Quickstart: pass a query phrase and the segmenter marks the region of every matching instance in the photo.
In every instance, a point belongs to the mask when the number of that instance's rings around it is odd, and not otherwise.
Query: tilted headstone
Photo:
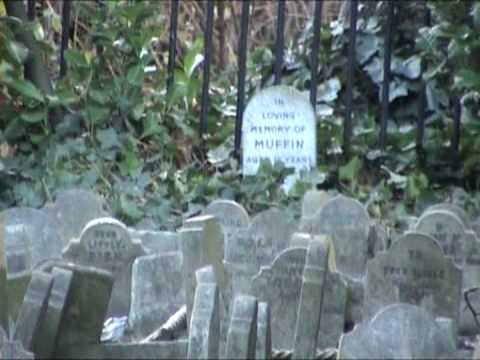
[[[64,354],[63,358],[96,359],[145,359],[172,360],[176,359],[181,360],[186,359],[187,355],[187,347],[188,343],[186,339],[181,339],[172,341],[159,341],[147,343],[113,343],[81,345],[70,346]]]
[[[144,247],[152,254],[159,254],[168,252],[179,251],[178,236],[177,232],[164,231],[142,230],[138,230],[130,228],[128,230],[132,239],[139,239]]]
[[[162,324],[185,303],[185,291],[183,281],[182,258],[180,252],[169,252],[165,253],[139,257],[133,263],[132,274],[131,304],[128,318],[129,328],[136,338],[143,338],[147,336]]]
[[[231,359],[255,359],[256,341],[257,317],[257,309],[258,305],[256,297],[246,295],[235,297],[232,315],[227,337],[226,358]]]
[[[56,225],[52,218],[39,210],[30,208],[11,208],[2,212],[0,216],[3,218],[5,247],[7,267],[7,275],[9,279],[23,276],[30,273],[35,266],[50,258],[61,256],[63,246],[63,242],[60,236]]]
[[[10,332],[9,325],[9,302],[7,278],[7,266],[6,262],[5,241],[5,236],[4,217],[0,215],[0,329],[3,328],[8,336]]]
[[[270,266],[262,266],[259,273],[252,279],[252,294],[256,296],[258,300],[266,302],[270,305],[272,320],[272,347],[276,350],[292,350],[294,341],[295,327],[297,319],[297,311],[301,293],[302,279],[306,256],[306,248],[297,247],[286,249],[277,256]]]
[[[367,318],[373,315],[386,305],[399,302],[418,305],[428,310],[437,316],[452,318],[457,325],[462,285],[462,273],[450,257],[446,257],[437,242],[427,234],[410,232],[404,235],[396,240],[386,252],[379,253],[367,264],[366,289],[364,309]]]
[[[224,235],[222,227],[216,217],[211,215],[201,215],[186,220],[184,223],[184,228],[201,228],[203,233],[202,251],[203,261],[203,265],[212,265],[214,269],[220,292],[222,292],[225,287],[225,273],[223,264],[224,254]]]
[[[219,358],[220,325],[219,292],[218,287],[215,283],[205,282],[200,282],[197,286],[195,294],[194,304],[189,329],[189,341],[187,359],[208,359]]]
[[[109,315],[114,316],[120,316],[127,315],[130,307],[132,266],[135,259],[146,254],[146,251],[139,240],[131,239],[126,226],[118,220],[111,218],[101,218],[93,220],[86,225],[78,239],[73,239],[64,251],[64,257],[78,264],[86,266],[92,266],[109,271],[113,274],[115,281],[109,309]]]
[[[70,240],[79,236],[84,227],[92,220],[99,218],[108,216],[108,212],[104,200],[96,194],[87,190],[81,189],[70,189],[58,193],[54,203],[48,204],[41,210],[56,219],[61,237],[65,246]]]
[[[54,268],[51,274],[53,278],[53,281],[43,321],[40,324],[39,334],[42,336],[37,336],[33,345],[33,352],[40,358],[52,358],[54,353],[60,325],[62,319],[65,312],[67,299],[68,297],[73,277],[73,272],[67,269],[58,268]]]
[[[370,227],[370,220],[367,212],[360,202],[342,195],[338,195],[325,203],[319,212],[315,216],[312,232],[314,234],[323,234],[330,235],[333,241],[336,260],[336,270],[354,279],[362,278],[365,272],[368,250],[368,238]]]
[[[480,282],[480,240],[471,232],[473,231],[466,231],[465,254],[465,264],[463,268],[463,290],[479,286]],[[478,333],[478,327],[473,314],[469,309],[463,296],[460,306],[460,322],[459,331],[465,335],[472,335]],[[474,309],[480,309],[480,296],[478,293],[477,296],[470,297],[470,302]]]
[[[294,228],[292,218],[283,210],[271,208],[255,215],[248,230],[249,236],[254,239],[256,246],[257,260],[259,265],[270,265],[270,264],[280,252],[289,246],[290,238],[294,231]]]
[[[20,341],[26,350],[33,350],[34,341],[39,340],[35,338],[44,335],[39,332],[46,311],[48,298],[50,294],[53,279],[51,275],[40,271],[34,271],[23,302],[15,327],[12,339]]]
[[[341,336],[338,358],[343,359],[444,359],[454,358],[455,352],[454,346],[445,332],[437,323],[432,315],[424,309],[410,304],[394,304],[382,309],[368,322],[357,325],[354,330]]]
[[[257,320],[257,336],[255,354],[255,359],[272,359],[272,350],[271,327],[271,321],[270,308],[267,302],[263,302],[258,303]]]
[[[424,212],[424,214],[434,211],[439,211],[437,210],[451,212],[459,218],[463,224],[465,228],[470,229],[471,229],[471,220],[467,213],[460,207],[459,206],[452,203],[441,203],[428,207]]]
[[[215,200],[206,207],[203,212],[205,214],[212,215],[216,217],[223,228],[225,236],[225,248],[226,248],[229,240],[234,233],[249,226],[250,220],[248,213],[241,205],[234,201],[230,200]]]
[[[329,243],[321,236],[316,236],[309,244],[306,257],[306,261],[303,273],[302,284],[295,331],[293,354],[293,359],[315,358],[317,346],[317,335],[320,327],[323,304],[326,287],[326,276],[328,272],[328,261]]]
[[[368,241],[368,258],[372,258],[380,251],[384,251],[388,246],[388,240],[389,236],[384,226],[378,221],[372,221],[369,234]]]
[[[57,266],[73,271],[73,276],[70,288],[70,294],[68,297],[65,311],[61,321],[58,336],[55,357],[61,358],[66,356],[70,351],[73,345],[98,344],[107,315],[107,311],[113,286],[113,278],[110,272],[97,268],[80,266],[70,263]]]
[[[308,98],[293,88],[284,86],[274,86],[265,89],[254,95],[247,105],[243,114],[242,139],[243,160],[242,165],[244,175],[256,175],[261,159],[268,159],[273,163],[281,161],[288,167],[293,167],[297,171],[310,169],[316,166],[316,133],[315,114]]]
[[[33,353],[26,351],[23,346],[21,342],[17,340],[10,340],[7,334],[4,329],[0,325],[0,359],[34,359]]]

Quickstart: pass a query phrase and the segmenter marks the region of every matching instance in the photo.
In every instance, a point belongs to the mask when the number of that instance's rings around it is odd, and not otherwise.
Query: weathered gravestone
[[[109,307],[109,315],[114,316],[122,316],[128,314],[130,306],[132,265],[135,259],[146,254],[146,250],[139,241],[131,238],[125,225],[116,219],[110,218],[102,218],[93,220],[86,225],[78,239],[72,239],[68,246],[64,249],[64,257],[80,265],[97,267],[111,272],[115,279],[112,297]]]
[[[176,232],[163,231],[143,230],[138,230],[130,228],[128,229],[131,239],[139,239],[144,247],[152,254],[160,254],[170,252],[179,251],[178,236]]]
[[[7,276],[7,272],[5,246],[5,238],[4,217],[0,216],[0,294],[3,296],[0,296],[0,328],[2,328],[6,331],[7,337],[10,332],[9,325],[9,302]]]
[[[337,271],[346,275],[354,279],[362,278],[365,272],[366,264],[368,253],[368,239],[370,228],[370,220],[367,212],[360,202],[342,195],[338,195],[326,202],[321,209],[315,215],[315,219],[312,230],[312,234],[322,234],[331,235],[333,242],[333,249],[335,253]]]
[[[286,211],[274,208],[271,208],[255,215],[248,230],[248,236],[254,239],[256,250],[258,266],[269,265],[280,252],[289,246],[290,238],[294,231],[294,226],[292,217]]]
[[[457,205],[450,203],[441,203],[430,206],[424,212],[424,214],[434,211],[445,211],[450,212],[457,216],[461,221],[465,228],[470,229],[471,229],[471,222],[470,218],[466,212],[460,207]]]
[[[55,346],[57,341],[60,324],[66,309],[66,304],[70,289],[73,277],[73,273],[71,270],[54,267],[51,273],[53,281],[43,320],[40,324],[39,333],[41,336],[36,336],[33,346],[33,351],[38,358],[52,358],[55,350]]]
[[[254,296],[243,295],[235,298],[232,315],[227,337],[226,354],[226,359],[255,359],[256,341],[257,315],[257,309],[258,305],[257,300]]]
[[[257,336],[255,354],[255,359],[272,359],[272,350],[271,327],[271,319],[270,308],[267,302],[263,302],[258,303],[257,320],[257,331],[256,329]]]
[[[252,279],[252,293],[261,301],[267,302],[271,306],[272,324],[272,347],[276,350],[293,350],[295,326],[297,319],[297,311],[299,302],[302,283],[302,278],[306,256],[306,248],[297,247],[285,249],[275,259],[270,266],[262,266],[259,273]]]
[[[365,301],[364,310],[367,318],[372,316],[384,306],[398,302],[418,305],[428,310],[436,316],[449,317],[455,322],[455,329],[458,322],[458,315],[462,285],[462,272],[455,265],[451,258],[445,256],[437,242],[426,234],[411,232],[397,239],[386,252],[378,253],[376,257],[369,261],[367,268]]]
[[[378,221],[372,220],[370,228],[369,236],[368,241],[368,258],[372,258],[380,251],[384,251],[388,247],[389,243],[389,236],[384,226]]]
[[[96,194],[87,190],[81,189],[70,189],[58,193],[54,203],[47,204],[42,210],[51,217],[55,219],[64,245],[67,245],[70,240],[79,236],[81,232],[88,222],[95,219],[108,216],[108,212],[104,200]]]
[[[36,265],[50,258],[61,256],[63,246],[63,242],[57,230],[54,220],[40,210],[29,208],[11,208],[2,212],[0,216],[3,220],[6,257],[8,278],[10,279],[28,275]]]
[[[71,357],[75,352],[73,348],[75,345],[82,346],[90,346],[99,343],[104,323],[106,319],[108,306],[112,292],[113,284],[113,278],[110,272],[96,268],[80,266],[70,263],[56,264],[56,266],[72,271],[73,275],[70,287],[70,291],[58,333],[57,344],[54,357],[60,358]],[[81,357],[81,354],[76,356]]]
[[[241,205],[234,201],[230,200],[215,200],[206,207],[203,212],[205,214],[212,215],[216,217],[223,228],[225,236],[225,248],[227,247],[228,242],[235,233],[240,230],[245,229],[249,226],[250,222],[249,216],[245,209]]]
[[[51,275],[38,271],[33,271],[31,279],[16,323],[12,339],[20,341],[26,350],[33,350],[34,341],[35,341],[37,337],[44,335],[39,332],[46,311],[48,298],[50,294],[53,279]]]
[[[243,114],[242,136],[243,162],[243,175],[256,175],[261,159],[268,159],[273,163],[281,161],[288,167],[293,167],[297,171],[310,169],[316,165],[316,128],[314,111],[308,100],[308,98],[293,88],[282,86],[273,86],[258,93],[250,100]]]
[[[34,359],[33,353],[26,351],[20,341],[10,340],[7,334],[4,329],[0,325],[0,359]]]
[[[311,189],[306,191],[303,197],[302,204],[302,217],[309,217],[313,216],[316,212],[320,210],[325,203],[332,198],[332,194],[322,190]]]
[[[143,338],[147,336],[162,324],[185,303],[185,290],[183,285],[182,258],[180,252],[172,252],[139,257],[133,263],[132,274],[131,304],[128,318],[129,328],[136,338]]]
[[[321,317],[325,292],[326,277],[328,270],[328,254],[330,244],[322,237],[318,236],[309,242],[303,274],[301,291],[296,323],[293,353],[293,358],[298,359],[313,358],[316,354],[318,333],[321,321]]]
[[[197,286],[195,294],[194,304],[192,312],[191,322],[189,328],[189,341],[187,359],[208,359],[219,358],[220,324],[220,306],[218,286],[214,283],[208,282],[200,282]]]
[[[449,359],[455,357],[455,345],[451,339],[437,323],[434,317],[426,310],[410,304],[394,304],[384,308],[369,321],[357,325],[352,332],[342,335],[340,342],[338,358],[343,359]]]

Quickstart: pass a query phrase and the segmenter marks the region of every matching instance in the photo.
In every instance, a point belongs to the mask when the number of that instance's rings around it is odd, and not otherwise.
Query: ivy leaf
[[[142,64],[139,64],[132,67],[128,70],[127,77],[127,82],[132,85],[135,86],[139,87],[143,85],[144,79],[144,69]]]
[[[46,119],[47,118],[47,114],[44,108],[40,110],[28,112],[23,112],[20,116],[21,120],[25,122],[30,124],[34,124],[42,121]]]
[[[100,144],[102,150],[107,150],[116,147],[120,147],[121,145],[118,139],[118,136],[116,131],[112,128],[107,128],[109,129],[98,130],[96,134],[96,137]]]
[[[7,41],[6,44],[6,48],[9,54],[18,65],[22,65],[27,57],[29,52],[27,48],[22,44],[18,42],[14,41]]]
[[[10,79],[4,82],[11,88],[15,90],[23,96],[30,99],[36,100],[43,103],[44,101],[44,97],[41,91],[31,82],[27,80],[20,79]]]
[[[339,168],[339,179],[345,181],[352,183],[352,184],[356,182],[355,179],[359,170],[361,166],[361,164],[360,159],[356,156],[350,160],[349,163]]]

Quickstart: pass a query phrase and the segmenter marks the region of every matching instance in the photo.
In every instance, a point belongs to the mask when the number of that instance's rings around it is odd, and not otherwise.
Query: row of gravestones
[[[176,241],[174,234],[163,234],[168,240],[157,246],[162,254],[138,258],[133,269],[133,285],[129,285],[131,264],[135,258],[148,252],[139,241],[132,240],[132,233],[153,243],[155,232],[134,232],[113,219],[94,220],[83,229],[80,239],[73,238],[63,255],[79,263],[85,262],[112,271],[115,279],[114,292],[116,305],[110,304],[110,315],[128,308],[129,288],[133,290],[130,310],[130,324],[140,324],[140,335],[147,320],[154,313],[167,318],[185,299],[191,313],[195,288],[195,270],[207,264],[212,264],[224,299],[224,309],[229,315],[231,299],[241,293],[252,293],[270,304],[273,315],[273,343],[275,349],[292,349],[293,336],[291,323],[295,323],[307,244],[310,238],[308,234],[295,233],[290,240],[296,247],[285,249],[289,244],[288,235],[293,233],[286,225],[277,235],[276,230],[287,223],[279,210],[271,210],[259,215],[250,223],[246,214],[239,205],[232,202],[218,201],[206,208],[206,213],[215,213],[226,230],[225,246],[220,226],[212,216],[204,216],[187,220],[183,230],[179,232],[180,240]],[[370,315],[389,302],[402,301],[421,303],[439,315],[453,318],[456,324],[458,319],[452,315],[459,296],[444,296],[445,286],[458,278],[458,273],[446,265],[441,252],[438,257],[440,266],[425,267],[421,256],[438,253],[438,245],[429,238],[425,241],[412,240],[396,241],[387,252],[379,254],[378,259],[385,255],[385,260],[371,261],[374,270],[376,261],[380,270],[367,272],[366,286],[361,275],[362,259],[367,258],[371,229],[367,215],[357,202],[343,197],[319,200],[318,214],[310,216],[306,210],[311,204],[310,194],[304,200],[304,212],[300,227],[314,235],[316,225],[321,233],[329,233],[334,240],[332,249],[337,255],[337,272],[327,272],[327,285],[332,289],[327,292],[322,310],[325,328],[331,337],[320,336],[320,346],[334,346],[347,319],[359,320],[362,315],[362,306],[356,315],[349,313],[348,301],[362,303],[359,299],[366,298],[366,313]],[[38,241],[25,230],[18,230],[24,223],[11,221],[14,217],[5,215],[7,238],[22,238],[26,243]],[[15,252],[15,257],[10,256],[7,240],[7,264],[31,264],[33,260],[20,262],[22,251]],[[337,239],[350,239],[350,246],[358,246],[351,256],[359,256],[360,260],[350,257]],[[273,263],[260,269],[260,273],[252,278],[261,264],[268,264],[268,256],[276,259]],[[430,209],[425,215],[438,212],[451,214],[452,210]],[[45,249],[28,244],[24,249]],[[309,221],[314,217],[323,218],[324,222]],[[458,239],[457,232],[452,232],[451,240]],[[375,291],[382,291],[379,302]],[[52,251],[43,259],[57,255]],[[25,251],[31,260],[33,251]],[[393,259],[398,259],[399,265],[394,267]],[[178,253],[169,250],[178,250],[178,242],[182,251]],[[424,243],[429,245],[418,248],[418,243]],[[374,276],[379,274],[383,274],[378,281]],[[438,304],[438,298],[447,304]],[[391,278],[393,285],[384,280]],[[158,324],[155,319],[150,326]],[[158,273],[166,276],[158,278]]]

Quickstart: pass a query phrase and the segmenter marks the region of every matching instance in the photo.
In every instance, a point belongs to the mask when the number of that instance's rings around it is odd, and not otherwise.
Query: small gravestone
[[[326,279],[320,325],[318,333],[317,346],[318,349],[332,348],[336,348],[339,339],[344,329],[346,319],[347,305],[349,300],[347,284],[342,275],[336,272],[327,272]]]
[[[271,359],[272,355],[271,323],[270,306],[265,302],[258,303],[257,322],[257,337],[255,355],[255,359]]]
[[[256,175],[261,159],[268,159],[272,163],[282,161],[286,167],[294,167],[297,172],[301,170],[308,170],[316,166],[316,131],[315,114],[308,98],[293,88],[284,86],[273,86],[258,93],[250,100],[243,114],[242,136],[243,162],[243,175]]]
[[[53,279],[51,275],[40,271],[34,271],[31,278],[15,327],[12,339],[20,341],[26,350],[33,350],[34,341],[39,339],[35,338],[43,335],[39,331],[41,327],[41,322],[43,321],[47,306],[47,301],[50,294]]]
[[[410,304],[394,304],[384,308],[373,317],[369,322],[359,324],[349,333],[342,335],[340,342],[338,359],[445,359],[454,358],[455,348],[449,337],[437,323],[432,315],[424,309]]]
[[[312,231],[313,234],[324,234],[332,237],[336,260],[336,270],[352,278],[358,279],[364,276],[368,254],[368,239],[370,228],[370,220],[367,212],[360,202],[342,195],[338,195],[325,203],[321,209],[316,213]]]
[[[220,323],[219,294],[218,287],[215,283],[205,282],[200,282],[197,286],[195,294],[194,304],[189,329],[189,341],[187,359],[211,359],[219,357]]]
[[[277,256],[270,266],[261,267],[260,272],[252,279],[252,293],[261,301],[267,302],[270,305],[272,318],[272,347],[276,350],[293,350],[295,326],[297,319],[297,311],[300,297],[302,282],[302,278],[306,256],[306,249],[298,247],[286,249]]]
[[[58,335],[60,323],[64,314],[73,276],[73,272],[67,269],[57,268],[55,267],[52,272],[53,282],[43,321],[41,322],[39,332],[42,336],[36,337],[33,348],[34,354],[40,358],[50,358],[53,356]]]
[[[427,208],[424,212],[424,214],[434,211],[446,211],[452,213],[458,217],[461,221],[465,228],[470,229],[471,229],[471,222],[470,218],[466,212],[460,207],[457,205],[450,203],[440,203],[435,205],[434,205]]]
[[[214,269],[217,282],[221,293],[225,287],[225,273],[223,264],[224,254],[224,235],[223,230],[216,217],[211,215],[201,215],[189,219],[184,222],[184,228],[201,228],[203,236],[202,245],[202,252],[197,254],[197,256],[202,256],[203,265],[212,265]]]
[[[260,266],[265,265],[269,265],[280,252],[289,246],[290,238],[294,231],[293,221],[289,215],[283,210],[272,208],[257,214],[252,220],[252,222],[248,230],[249,232],[248,236],[254,239],[256,245],[257,261]]]
[[[309,243],[306,257],[306,261],[303,273],[302,285],[298,310],[294,342],[293,355],[293,359],[299,359],[312,358],[316,355],[317,343],[317,335],[320,327],[323,304],[326,286],[326,276],[328,272],[328,262],[329,242],[325,241],[324,237],[317,236]]]
[[[129,328],[133,333],[136,338],[143,338],[147,336],[157,328],[159,324],[163,324],[169,317],[185,303],[185,294],[183,284],[182,261],[181,254],[178,252],[167,253],[138,257],[133,264],[132,273],[131,304],[128,318]]]
[[[110,272],[96,268],[80,266],[68,263],[57,266],[73,271],[73,275],[68,298],[64,314],[61,321],[58,336],[55,357],[59,358],[66,357],[73,345],[97,344],[99,342],[107,312],[113,285],[113,278]]]
[[[479,286],[480,282],[480,241],[473,232],[466,230],[465,255],[465,264],[463,270],[463,290]],[[472,335],[478,333],[478,327],[473,314],[469,309],[467,305],[464,297],[462,297],[462,301],[460,307],[460,322],[459,331],[465,335]],[[476,296],[470,297],[470,302],[474,309],[480,309],[480,297],[478,293]]]
[[[35,266],[48,259],[61,256],[63,246],[63,242],[57,230],[58,230],[54,220],[40,210],[29,208],[11,208],[2,212],[0,216],[3,220],[6,257],[8,277],[9,279],[23,276],[29,274]]]
[[[106,210],[106,205],[103,199],[96,194],[86,190],[80,189],[71,189],[59,192],[54,203],[46,205],[42,210],[55,219],[58,224],[60,234],[63,240],[63,244],[67,245],[70,240],[79,236],[84,227],[93,219],[109,216]]]
[[[64,257],[80,265],[97,267],[111,272],[115,279],[112,297],[109,307],[109,315],[114,316],[122,316],[128,314],[130,306],[131,284],[131,276],[132,266],[135,259],[146,254],[146,251],[139,240],[131,239],[126,226],[118,220],[111,218],[102,218],[93,220],[86,225],[78,239],[73,239],[64,251]]]
[[[256,341],[257,317],[257,309],[258,305],[256,297],[244,295],[245,296],[238,296],[235,300],[230,324],[227,337],[226,354],[226,358],[231,359],[255,359]]]
[[[384,226],[378,221],[372,221],[369,234],[368,241],[368,257],[369,259],[374,257],[376,253],[380,251],[384,251],[388,246],[389,240],[389,236]]]
[[[250,222],[249,216],[245,209],[241,205],[234,201],[230,200],[215,200],[208,205],[203,212],[205,214],[212,215],[216,217],[223,228],[225,235],[225,247],[226,247],[233,234],[242,229],[247,228]]]
[[[152,254],[160,254],[168,252],[179,251],[178,236],[176,232],[163,231],[143,230],[137,230],[129,228],[128,230],[130,235],[132,239],[139,239],[144,247]]]
[[[465,258],[465,245],[466,239],[465,228],[461,220],[453,213],[443,210],[432,210],[425,213],[421,216],[416,225],[415,229],[420,232],[425,233],[436,239],[443,250],[444,254],[453,258],[458,266],[463,266]]]
[[[21,342],[17,340],[10,340],[7,334],[4,329],[0,325],[0,359],[34,359],[33,353],[26,351]]]
[[[404,235],[396,240],[386,252],[378,253],[375,258],[369,261],[367,268],[365,301],[364,310],[367,317],[372,316],[384,306],[398,302],[414,304],[425,308],[436,316],[449,317],[458,325],[458,315],[462,285],[462,271],[456,267],[451,258],[445,257],[438,243],[432,238],[425,234],[412,232]]]
[[[4,217],[0,216],[0,329],[3,328],[6,332],[8,336],[9,332],[9,302],[7,276],[7,268],[5,258],[5,236]]]

